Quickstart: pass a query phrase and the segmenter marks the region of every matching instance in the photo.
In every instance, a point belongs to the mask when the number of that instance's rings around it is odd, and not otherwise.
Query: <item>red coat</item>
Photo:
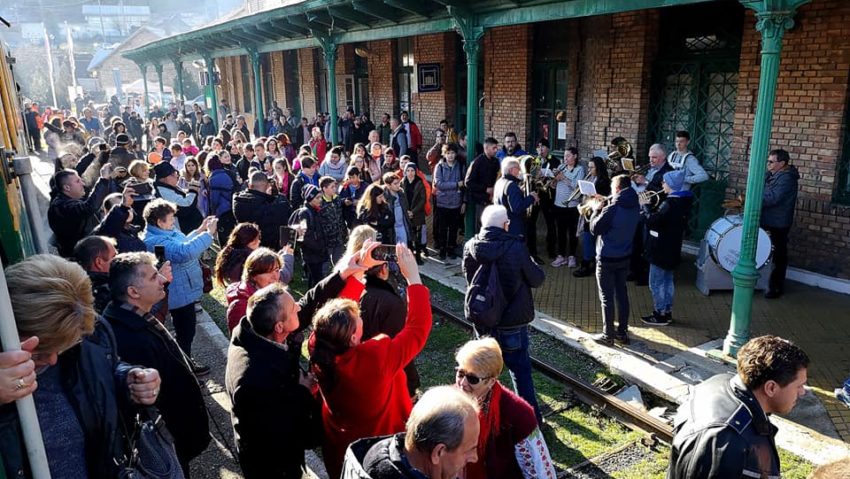
[[[432,324],[431,308],[428,289],[423,285],[411,285],[407,291],[409,305],[405,328],[393,338],[383,335],[365,341],[336,358],[337,385],[330,391],[321,391],[324,400],[322,413],[325,433],[323,456],[330,477],[340,477],[345,450],[351,442],[361,438],[386,435],[404,431],[406,422],[413,405],[407,389],[407,380],[403,369],[425,346]]]
[[[226,289],[226,298],[228,303],[227,314],[227,322],[229,331],[232,331],[246,313],[248,300],[253,293],[258,289],[252,282],[241,281],[239,282],[230,284]]]

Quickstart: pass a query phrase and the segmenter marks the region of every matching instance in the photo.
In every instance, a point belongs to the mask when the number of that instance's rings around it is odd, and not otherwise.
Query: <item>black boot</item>
[[[423,265],[424,263],[421,256],[422,249],[422,245],[417,245],[415,248],[415,259],[417,264],[419,265]]]
[[[590,276],[592,274],[592,270],[590,267],[590,261],[582,260],[579,268],[572,272],[573,276],[578,278]]]

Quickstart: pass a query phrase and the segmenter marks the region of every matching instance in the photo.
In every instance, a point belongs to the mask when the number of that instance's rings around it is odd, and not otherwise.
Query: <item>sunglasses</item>
[[[456,368],[456,378],[461,379],[466,378],[467,382],[471,385],[475,386],[476,385],[483,380],[489,379],[491,377],[480,377],[473,374],[468,373],[464,370],[460,368]]]

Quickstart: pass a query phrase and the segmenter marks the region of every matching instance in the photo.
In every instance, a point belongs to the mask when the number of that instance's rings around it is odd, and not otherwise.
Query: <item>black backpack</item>
[[[497,326],[507,305],[506,299],[501,286],[498,269],[493,261],[488,263],[481,263],[472,278],[465,295],[464,310],[466,318],[473,323],[477,330],[488,330]]]

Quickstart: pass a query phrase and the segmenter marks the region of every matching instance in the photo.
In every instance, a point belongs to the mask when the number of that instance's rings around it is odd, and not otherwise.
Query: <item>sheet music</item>
[[[594,181],[578,180],[578,186],[581,194],[588,196],[593,196],[597,194],[595,187]]]

